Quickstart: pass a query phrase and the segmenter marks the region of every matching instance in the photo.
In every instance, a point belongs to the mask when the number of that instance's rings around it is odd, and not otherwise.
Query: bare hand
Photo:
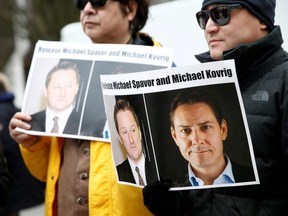
[[[36,143],[40,138],[39,136],[35,136],[27,134],[24,133],[16,130],[17,127],[20,128],[27,130],[30,130],[31,128],[31,124],[30,126],[29,122],[32,119],[30,115],[19,112],[17,112],[12,118],[10,121],[9,127],[10,135],[16,142],[24,146],[24,147],[28,147]]]

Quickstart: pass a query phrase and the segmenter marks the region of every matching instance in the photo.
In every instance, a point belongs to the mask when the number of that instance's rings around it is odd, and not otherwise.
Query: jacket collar
[[[149,34],[142,32],[140,32],[132,36],[133,39],[132,44],[138,45],[155,46],[162,46],[158,41],[148,35]]]

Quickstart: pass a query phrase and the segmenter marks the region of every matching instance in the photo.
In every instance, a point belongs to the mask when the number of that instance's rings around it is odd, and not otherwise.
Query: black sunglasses
[[[230,20],[230,14],[232,9],[240,8],[243,6],[239,4],[233,4],[231,5],[223,5],[215,7],[210,10],[202,10],[196,13],[196,17],[199,25],[201,29],[205,29],[207,23],[209,19],[210,18],[211,18],[213,22],[220,26],[222,26],[228,24]]]
[[[89,2],[90,2],[92,6],[97,8],[102,7],[105,5],[107,0],[76,0],[76,5],[79,10],[83,10],[87,4]]]

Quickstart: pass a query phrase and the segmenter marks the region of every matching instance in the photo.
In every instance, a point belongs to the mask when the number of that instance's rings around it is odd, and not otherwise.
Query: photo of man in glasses
[[[144,202],[151,212],[157,215],[190,215],[221,216],[225,215],[234,216],[248,215],[259,216],[283,216],[288,210],[288,153],[288,138],[287,134],[288,128],[288,53],[282,49],[283,40],[280,27],[274,24],[276,0],[204,0],[201,9],[196,15],[199,26],[204,32],[209,51],[195,56],[200,62],[205,62],[234,59],[240,88],[246,113],[254,151],[260,184],[251,186],[245,186],[213,189],[190,190],[175,192],[169,191],[169,183],[160,181],[143,188]]]

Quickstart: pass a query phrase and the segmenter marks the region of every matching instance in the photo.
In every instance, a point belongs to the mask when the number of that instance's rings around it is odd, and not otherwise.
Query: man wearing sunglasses
[[[145,205],[157,215],[165,215],[230,216],[282,216],[288,213],[288,134],[288,53],[281,48],[283,41],[279,25],[274,27],[275,6],[276,0],[203,0],[201,11],[196,14],[197,21],[205,36],[210,51],[195,56],[201,62],[206,62],[231,59],[235,60],[237,74],[247,117],[259,176],[260,184],[250,186],[232,187],[212,189],[193,190],[178,192],[172,192],[168,191],[171,185],[167,182],[156,182],[144,188],[143,192]]]
[[[31,173],[43,181],[47,182],[46,186],[45,213],[46,216],[52,216],[57,215],[62,216],[67,215],[72,216],[79,215],[83,216],[88,215],[120,215],[127,216],[135,215],[143,216],[152,214],[144,207],[141,189],[139,188],[117,184],[115,169],[112,158],[110,143],[64,138],[33,136],[21,133],[14,129],[17,127],[28,130],[31,128],[29,124],[31,116],[21,113],[16,113],[10,122],[10,133],[16,142],[21,144],[22,155]],[[135,44],[139,45],[156,46],[161,46],[158,42],[147,35],[139,32],[145,25],[148,15],[149,0],[76,0],[76,5],[80,12],[80,19],[84,32],[89,36],[93,43]]]

